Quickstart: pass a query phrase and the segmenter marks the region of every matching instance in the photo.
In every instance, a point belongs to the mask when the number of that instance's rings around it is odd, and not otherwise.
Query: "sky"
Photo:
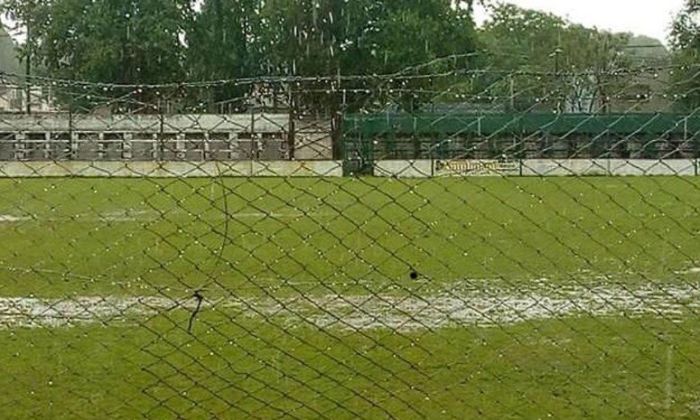
[[[606,30],[617,32],[631,32],[637,35],[644,35],[652,37],[666,43],[674,15],[682,9],[685,0],[510,0],[506,1],[522,7],[550,12],[586,26],[593,26]],[[480,9],[477,15],[477,21],[482,21],[486,18],[484,10]]]

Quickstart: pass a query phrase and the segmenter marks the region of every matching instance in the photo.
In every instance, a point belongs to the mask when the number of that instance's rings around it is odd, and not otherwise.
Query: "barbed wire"
[[[340,82],[382,80],[405,81],[465,75],[480,75],[484,74],[514,76],[593,76],[597,75],[614,76],[625,76],[643,73],[651,73],[676,69],[695,70],[695,78],[700,70],[698,63],[676,64],[638,64],[633,66],[599,70],[595,69],[560,69],[556,70],[500,68],[492,65],[481,66],[477,63],[464,62],[460,65],[455,65],[462,59],[477,59],[489,56],[509,56],[513,54],[499,54],[491,52],[487,54],[479,53],[456,54],[437,58],[429,62],[410,66],[394,73],[378,74],[363,74],[349,75],[345,74],[304,76],[300,75],[289,75],[275,76],[265,75],[227,79],[164,83],[157,84],[141,83],[131,84],[95,82],[57,78],[38,75],[30,75],[0,71],[0,77],[15,80],[28,80],[35,84],[50,84],[64,86],[81,86],[97,88],[124,89],[206,88],[226,85],[237,86],[246,86],[257,83],[286,83],[323,82]],[[442,64],[452,64],[454,69],[435,73],[435,66]],[[423,69],[428,69],[428,74],[409,74]]]

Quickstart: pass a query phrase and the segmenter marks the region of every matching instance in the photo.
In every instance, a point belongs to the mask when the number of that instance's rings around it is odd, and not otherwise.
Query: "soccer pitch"
[[[0,181],[0,310],[1,374],[0,417],[15,417],[274,417],[593,417],[597,418],[700,416],[700,320],[700,179],[675,177],[617,178],[477,178],[406,180],[372,178],[172,179],[8,179]],[[199,310],[195,292],[204,297]]]

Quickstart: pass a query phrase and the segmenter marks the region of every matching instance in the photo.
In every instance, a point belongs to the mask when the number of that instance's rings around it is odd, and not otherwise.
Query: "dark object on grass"
[[[193,296],[197,301],[197,305],[191,316],[189,320],[188,327],[188,333],[192,333],[193,324],[196,317],[200,311],[204,298],[204,296],[202,295],[200,290],[196,290]]]
[[[413,280],[417,280],[419,276],[419,273],[416,271],[415,270],[411,270],[410,274],[410,278]]]

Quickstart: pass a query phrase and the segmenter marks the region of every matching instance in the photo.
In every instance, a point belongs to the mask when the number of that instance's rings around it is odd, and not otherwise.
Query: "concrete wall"
[[[306,160],[310,160],[327,159],[333,157],[333,143],[331,122],[328,120],[300,120],[295,122],[295,148],[294,155],[295,159]]]
[[[691,160],[609,160],[609,166],[610,174],[624,176],[643,176],[666,175],[696,176],[700,174],[698,171],[700,161]]]
[[[284,161],[252,161],[251,176],[256,177],[343,177],[343,165],[342,161],[296,161],[292,162]]]
[[[72,161],[70,162],[0,162],[0,178],[64,177],[153,177],[176,178],[215,177],[343,177],[342,162],[336,161],[276,161],[262,162],[254,161],[222,162],[84,162]]]
[[[163,177],[167,178],[212,177],[343,177],[343,161],[318,161],[238,161],[216,162],[104,162],[98,161],[34,162],[0,162],[0,178],[53,177]],[[665,160],[661,161],[643,160],[526,160],[496,165],[495,161],[463,161],[447,170],[444,162],[441,167],[428,160],[412,161],[378,161],[374,169],[375,176],[406,178],[493,176],[606,176],[698,176],[700,162],[692,160]]]
[[[333,158],[332,136],[330,122],[306,120],[294,121],[294,131],[288,114],[246,114],[224,115],[202,114],[180,115],[134,115],[34,114],[30,115],[0,114],[0,161],[149,161],[156,160],[179,161],[245,160],[329,160]]]
[[[679,160],[601,159],[543,160],[530,159],[513,161],[475,160],[435,161],[426,160],[406,161],[379,161],[375,163],[374,174],[380,177],[418,178],[435,177],[495,176],[499,177],[510,176],[695,176],[699,175],[700,161],[680,159]]]
[[[522,176],[655,176],[693,176],[697,175],[697,162],[693,160],[651,160],[633,159],[629,160],[615,159],[599,159],[587,160],[522,160]]]
[[[125,115],[117,114],[105,116],[86,114],[63,114],[0,114],[0,132],[11,132],[18,131],[30,133],[53,131],[121,132],[160,132],[162,123],[164,132],[193,133],[207,131],[233,132],[244,133],[254,132],[261,133],[272,133],[289,130],[289,116],[284,114],[243,114],[225,115],[203,114],[159,115]]]
[[[377,161],[375,164],[374,175],[380,177],[418,178],[423,178],[432,176],[432,162],[429,160],[414,160],[410,161],[392,160],[387,161]]]

